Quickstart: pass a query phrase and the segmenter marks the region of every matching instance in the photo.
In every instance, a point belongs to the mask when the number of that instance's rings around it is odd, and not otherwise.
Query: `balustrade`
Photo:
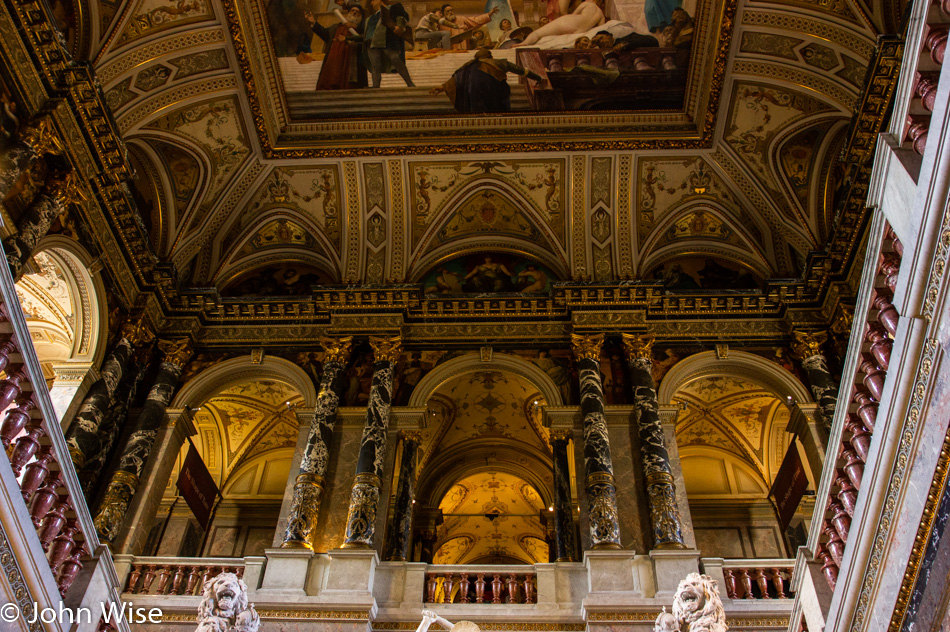
[[[795,597],[790,589],[792,572],[792,560],[730,560],[723,564],[723,574],[725,581],[725,594],[732,599],[791,599]]]
[[[71,469],[71,460],[58,422],[50,407],[39,405],[39,394],[34,386],[42,375],[18,304],[11,309],[11,304],[4,304],[0,310],[0,394],[0,442],[18,483],[21,496],[29,513],[51,571],[62,595],[66,594],[82,567],[85,559],[98,544],[95,535],[80,517],[79,512],[85,513],[84,499],[78,493],[78,483]],[[27,357],[31,354],[36,365],[33,371],[27,365]],[[13,281],[7,276],[5,285]],[[18,328],[13,320],[21,321]]]
[[[133,561],[129,575],[123,592],[133,595],[164,595],[201,596],[205,582],[223,572],[232,572],[242,579],[244,572],[244,560],[239,558],[184,559],[137,557]]]
[[[843,376],[841,392],[846,394],[850,380],[850,404],[843,423],[843,430],[831,459],[833,465],[827,497],[819,501],[815,522],[821,535],[815,553],[815,559],[821,562],[823,575],[833,590],[836,584],[839,568],[842,563],[860,490],[877,416],[877,410],[885,389],[893,342],[899,322],[899,315],[892,302],[893,294],[900,268],[902,245],[889,227],[885,232],[878,264],[878,276],[871,297],[867,320],[863,325],[854,323],[863,332],[857,371],[853,376]]]
[[[480,568],[470,570],[434,572],[427,573],[425,592],[422,599],[427,603],[454,603],[531,604],[536,603],[537,587],[535,572],[521,569],[499,568],[495,570],[487,570]]]

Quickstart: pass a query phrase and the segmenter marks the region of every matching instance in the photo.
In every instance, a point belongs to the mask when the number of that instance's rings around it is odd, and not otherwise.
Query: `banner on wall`
[[[774,498],[780,521],[782,530],[787,529],[803,497],[808,485],[806,473],[797,448],[797,444],[794,440],[789,447],[770,491],[770,495]]]
[[[180,472],[177,482],[177,487],[189,507],[203,528],[207,528],[218,493],[218,488],[212,476],[195,447],[189,440],[189,449]]]

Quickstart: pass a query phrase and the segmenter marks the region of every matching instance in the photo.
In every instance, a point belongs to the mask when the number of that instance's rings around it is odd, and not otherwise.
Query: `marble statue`
[[[723,607],[718,590],[718,582],[708,576],[697,573],[690,573],[679,585],[674,598],[671,613],[664,611],[659,614],[655,622],[654,632],[724,632],[728,630]]]
[[[423,618],[415,632],[427,632],[429,628],[433,623],[437,623],[447,630],[454,632],[480,632],[479,626],[473,622],[464,620],[454,624],[448,621],[430,610],[422,610]]]
[[[260,619],[252,604],[248,603],[246,584],[235,573],[224,572],[204,582],[202,598],[198,608],[198,626],[196,632],[257,632],[260,625]]]

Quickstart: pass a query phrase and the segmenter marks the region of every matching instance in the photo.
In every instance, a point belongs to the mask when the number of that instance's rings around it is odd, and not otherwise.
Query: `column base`
[[[257,592],[259,596],[271,599],[286,596],[300,597],[306,595],[306,588],[310,564],[314,554],[311,549],[281,548],[269,548],[264,551],[267,559],[260,588]]]
[[[583,601],[584,611],[599,610],[641,604],[644,597],[644,574],[649,572],[648,563],[644,564],[643,556],[638,559],[634,551],[626,550],[587,550],[584,555],[584,563],[587,571],[589,592]]]
[[[700,554],[698,550],[690,549],[670,550],[656,549],[650,551],[649,555],[653,562],[656,587],[654,598],[662,600],[671,599],[675,594],[680,582],[691,572],[699,572],[699,562]]]

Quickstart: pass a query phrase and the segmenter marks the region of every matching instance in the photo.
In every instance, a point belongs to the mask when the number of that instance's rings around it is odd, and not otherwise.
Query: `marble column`
[[[103,473],[114,445],[125,424],[131,402],[134,398],[138,385],[145,373],[144,367],[136,367],[130,374],[126,374],[120,382],[114,395],[114,404],[108,412],[98,432],[99,450],[86,461],[84,468],[77,472],[84,493],[87,498],[91,498]]]
[[[600,367],[600,353],[604,338],[603,334],[591,336],[582,336],[574,334],[571,339],[579,374],[581,407],[583,421],[584,443],[585,484],[588,501],[591,545],[591,549],[620,549],[619,517],[607,426],[604,411],[604,401]]]
[[[37,244],[48,232],[51,225],[63,212],[69,203],[80,201],[81,197],[75,184],[74,176],[70,173],[55,171],[48,175],[44,187],[25,211],[17,223],[17,232],[4,240],[5,253],[14,281],[19,281],[24,273],[23,266],[35,252]]]
[[[154,336],[141,317],[126,323],[123,327],[122,335],[105,361],[100,372],[100,378],[91,386],[66,434],[67,447],[76,469],[82,469],[88,461],[101,451],[99,433],[103,422],[114,403],[114,394],[132,357],[134,348],[150,342]]]
[[[392,338],[370,337],[370,344],[374,353],[373,375],[354,482],[352,488],[343,548],[373,548],[381,481],[384,466],[386,443],[391,403],[394,370],[402,340],[397,336]]]
[[[391,561],[408,561],[413,511],[416,455],[421,442],[421,434],[417,431],[403,431],[401,435],[403,449],[399,467],[398,483],[389,538],[387,559]]]
[[[47,115],[37,118],[22,129],[18,138],[0,151],[0,199],[5,198],[20,177],[32,164],[37,158],[46,153],[57,153],[61,152],[61,146],[52,124],[52,120]]]
[[[554,466],[554,497],[555,519],[555,551],[554,562],[568,562],[575,561],[576,549],[574,534],[574,523],[571,498],[569,461],[568,456],[568,446],[571,439],[571,431],[554,431],[551,438]]]
[[[806,373],[812,393],[820,408],[822,421],[826,429],[830,429],[833,421],[838,397],[838,380],[829,372],[827,360],[822,350],[822,345],[829,339],[826,331],[810,332],[794,331],[793,336],[792,349],[793,353],[799,360]]]
[[[322,344],[324,350],[323,365],[316,405],[310,427],[304,452],[296,479],[286,528],[281,548],[301,548],[312,549],[312,535],[317,525],[324,483],[329,461],[329,450],[332,440],[344,377],[344,368],[350,353],[352,336],[335,340],[323,339]]]
[[[623,343],[629,366],[631,383],[633,388],[640,446],[649,501],[654,544],[654,549],[685,549],[680,516],[676,499],[675,486],[659,409],[658,398],[652,374],[652,354],[653,336],[639,336],[631,334],[623,334]]]
[[[124,445],[118,466],[111,479],[94,523],[101,540],[108,543],[115,539],[137,488],[149,455],[159,431],[165,420],[165,414],[184,366],[193,353],[193,349],[188,338],[174,341],[159,341],[159,347],[165,356],[132,432]]]

